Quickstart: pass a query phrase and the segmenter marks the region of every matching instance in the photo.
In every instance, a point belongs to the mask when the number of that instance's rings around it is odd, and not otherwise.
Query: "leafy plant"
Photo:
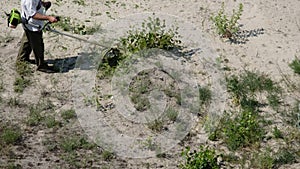
[[[190,147],[187,147],[182,153],[183,158],[184,156],[185,161],[180,166],[181,169],[219,169],[220,167],[217,162],[217,157],[218,157],[213,149],[205,148],[202,146],[201,145],[198,152],[196,151],[191,152]]]
[[[300,60],[297,58],[293,60],[292,63],[289,64],[290,68],[294,70],[295,73],[300,74]]]
[[[231,38],[233,34],[235,34],[239,29],[238,21],[240,18],[242,14],[243,10],[243,4],[241,3],[239,4],[239,8],[237,11],[233,10],[233,14],[230,17],[225,14],[225,7],[224,2],[223,2],[220,10],[219,10],[217,15],[211,17],[212,22],[213,21],[216,28],[218,34],[222,36],[224,38]]]
[[[221,124],[220,128],[222,131],[222,136],[229,149],[234,150],[236,150],[241,147],[247,146],[251,144],[261,140],[263,138],[264,130],[261,126],[260,124],[261,120],[259,118],[257,114],[249,111],[244,111],[240,113],[234,118],[232,120],[229,115],[223,116],[225,117],[221,120]]]

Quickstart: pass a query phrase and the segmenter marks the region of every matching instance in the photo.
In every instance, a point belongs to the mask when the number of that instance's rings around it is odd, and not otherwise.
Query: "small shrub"
[[[20,129],[16,127],[11,127],[7,126],[9,127],[4,127],[2,131],[1,130],[0,139],[0,143],[2,142],[6,144],[14,144],[18,143],[21,139],[22,138],[22,134],[21,129]]]
[[[217,162],[217,155],[216,155],[214,150],[213,149],[205,148],[202,145],[197,153],[197,151],[191,152],[189,147],[187,147],[185,151],[182,152],[182,156],[184,157],[185,161],[180,166],[181,169],[219,169],[220,167]]]
[[[62,111],[61,113],[61,117],[65,120],[69,120],[76,117],[76,113],[74,109],[70,109],[68,110]]]
[[[233,10],[233,13],[231,17],[227,16],[225,13],[225,7],[224,2],[223,2],[220,10],[219,10],[217,15],[211,17],[211,19],[213,22],[216,28],[218,34],[222,36],[220,37],[227,38],[231,38],[233,34],[234,34],[239,30],[239,26],[238,21],[240,18],[242,14],[243,10],[243,4],[241,3],[240,2],[238,11]]]
[[[297,58],[293,60],[292,63],[289,64],[290,68],[294,70],[295,73],[300,74],[300,60]]]

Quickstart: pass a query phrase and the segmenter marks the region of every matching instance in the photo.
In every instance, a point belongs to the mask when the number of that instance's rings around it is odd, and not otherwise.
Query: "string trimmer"
[[[92,41],[82,38],[75,36],[73,36],[73,35],[58,31],[54,29],[49,25],[52,23],[48,22],[47,22],[42,29],[43,31],[43,29],[47,31],[54,32],[52,33],[58,34],[64,36],[65,36],[81,41],[92,44],[106,48],[110,49],[112,47],[103,44],[97,43],[99,42]],[[57,17],[57,20],[59,20],[59,17]]]
[[[73,35],[58,31],[54,29],[49,25],[52,23],[48,22],[47,22],[42,29],[43,31],[43,29],[47,31],[53,32],[53,33],[68,37],[81,41],[91,44],[103,47],[105,49],[102,54],[102,55],[103,60],[104,58],[109,62],[111,62],[111,60],[115,60],[114,56],[115,57],[119,57],[120,53],[120,49],[117,47],[112,47],[107,45],[101,44],[97,42],[88,40],[83,38],[78,37]],[[57,17],[57,21],[58,20],[61,18]]]

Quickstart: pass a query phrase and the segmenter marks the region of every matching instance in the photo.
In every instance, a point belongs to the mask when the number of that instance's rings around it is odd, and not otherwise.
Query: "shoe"
[[[49,66],[46,64],[42,64],[44,65],[40,65],[37,69],[37,71],[43,72],[46,73],[56,73],[56,70],[55,72],[54,67]]]

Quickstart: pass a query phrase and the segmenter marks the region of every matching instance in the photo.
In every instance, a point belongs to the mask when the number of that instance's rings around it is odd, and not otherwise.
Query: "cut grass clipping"
[[[177,31],[178,28],[167,29],[164,19],[162,22],[159,18],[152,18],[150,17],[142,23],[142,29],[134,29],[127,32],[127,36],[120,39],[119,42],[118,48],[110,50],[104,57],[101,64],[98,66],[99,77],[102,78],[111,76],[114,72],[117,66],[121,63],[127,58],[133,54],[146,49],[150,49],[155,48],[167,50],[177,49],[181,49],[181,42],[179,39],[179,35]]]

